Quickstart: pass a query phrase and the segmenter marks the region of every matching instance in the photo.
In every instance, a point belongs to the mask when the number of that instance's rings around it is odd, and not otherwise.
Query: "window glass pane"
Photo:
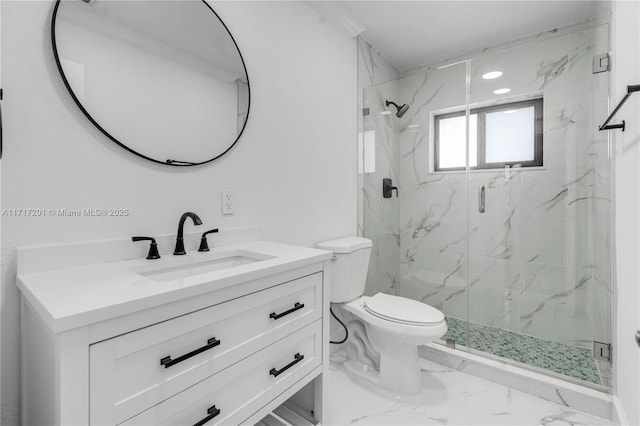
[[[460,167],[465,167],[466,163],[466,115],[461,116],[439,119],[438,150],[439,157],[438,164],[440,169]],[[469,164],[472,168],[477,165],[477,114],[469,115],[469,141],[470,149]]]
[[[534,155],[535,138],[534,129],[535,119],[534,112],[534,106],[530,107],[492,112],[486,113],[486,163],[501,163],[523,161],[534,161]]]

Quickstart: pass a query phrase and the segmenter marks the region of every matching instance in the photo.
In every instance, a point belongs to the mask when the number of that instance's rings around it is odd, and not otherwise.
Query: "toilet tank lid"
[[[319,243],[317,246],[317,248],[334,252],[335,253],[350,253],[364,248],[368,248],[372,247],[372,241],[368,239],[364,238],[356,237],[347,237]]]

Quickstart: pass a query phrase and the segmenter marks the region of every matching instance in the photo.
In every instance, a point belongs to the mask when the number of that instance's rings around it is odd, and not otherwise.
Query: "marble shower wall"
[[[439,308],[449,316],[466,319],[467,281],[468,258],[467,253],[467,208],[468,192],[464,173],[429,173],[430,148],[429,143],[429,120],[431,112],[453,107],[465,109],[467,92],[466,87],[467,63],[461,63],[439,69],[426,68],[416,71],[402,80],[402,102],[410,103],[410,109],[402,119],[401,152],[400,201],[401,205],[400,252],[401,282],[397,294],[419,300]]]
[[[368,275],[367,294],[373,294],[380,291],[389,292],[391,285],[399,280],[400,269],[398,262],[400,245],[398,227],[400,219],[397,199],[385,199],[381,198],[382,188],[382,178],[389,177],[397,182],[397,172],[399,165],[399,130],[391,115],[384,116],[379,113],[386,110],[383,101],[397,99],[400,95],[398,83],[399,73],[376,51],[367,42],[358,39],[359,57],[359,110],[369,109],[369,113],[360,115],[358,131],[359,138],[358,145],[358,178],[361,191],[358,195],[359,215],[359,233],[373,240],[373,248]]]
[[[425,67],[394,81],[365,89],[365,105],[372,113],[364,118],[365,127],[376,131],[376,173],[364,174],[364,233],[375,240],[367,292],[383,291],[410,297],[434,305],[451,316],[567,344],[589,347],[594,339],[609,342],[609,167],[607,134],[596,129],[607,115],[608,73],[592,74],[592,56],[609,51],[608,26],[601,26],[543,39],[440,69]],[[470,108],[542,96],[544,100],[544,165],[542,169],[457,172],[434,173],[431,169],[430,122],[433,112],[467,108],[467,94]],[[385,98],[394,97],[411,107],[403,118],[379,115]],[[400,189],[400,198],[381,199],[381,177],[391,177]],[[477,198],[480,186],[486,187],[486,213],[478,213]],[[504,76],[494,80],[482,80],[482,73],[500,69]],[[494,95],[493,90],[504,87],[512,89],[507,96]],[[470,79],[468,94],[466,82],[467,74]]]

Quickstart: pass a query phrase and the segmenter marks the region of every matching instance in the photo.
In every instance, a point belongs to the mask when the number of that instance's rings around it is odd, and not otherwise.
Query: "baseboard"
[[[617,396],[613,396],[613,408],[612,413],[613,417],[612,420],[618,424],[623,425],[628,425],[630,424],[628,420],[622,404],[620,400]]]

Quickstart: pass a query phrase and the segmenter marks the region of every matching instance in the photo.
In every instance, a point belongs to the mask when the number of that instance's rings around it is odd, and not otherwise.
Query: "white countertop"
[[[24,272],[18,274],[17,285],[29,304],[35,308],[48,326],[55,332],[64,331],[202,294],[241,283],[330,259],[332,254],[327,251],[263,241],[256,241],[210,249],[207,253],[191,252],[184,256],[163,255],[161,259],[153,260],[140,259],[92,264],[38,272]],[[198,263],[233,250],[245,250],[273,257],[261,261],[173,280],[159,281],[134,272],[151,268],[154,262],[163,269],[177,264]]]

